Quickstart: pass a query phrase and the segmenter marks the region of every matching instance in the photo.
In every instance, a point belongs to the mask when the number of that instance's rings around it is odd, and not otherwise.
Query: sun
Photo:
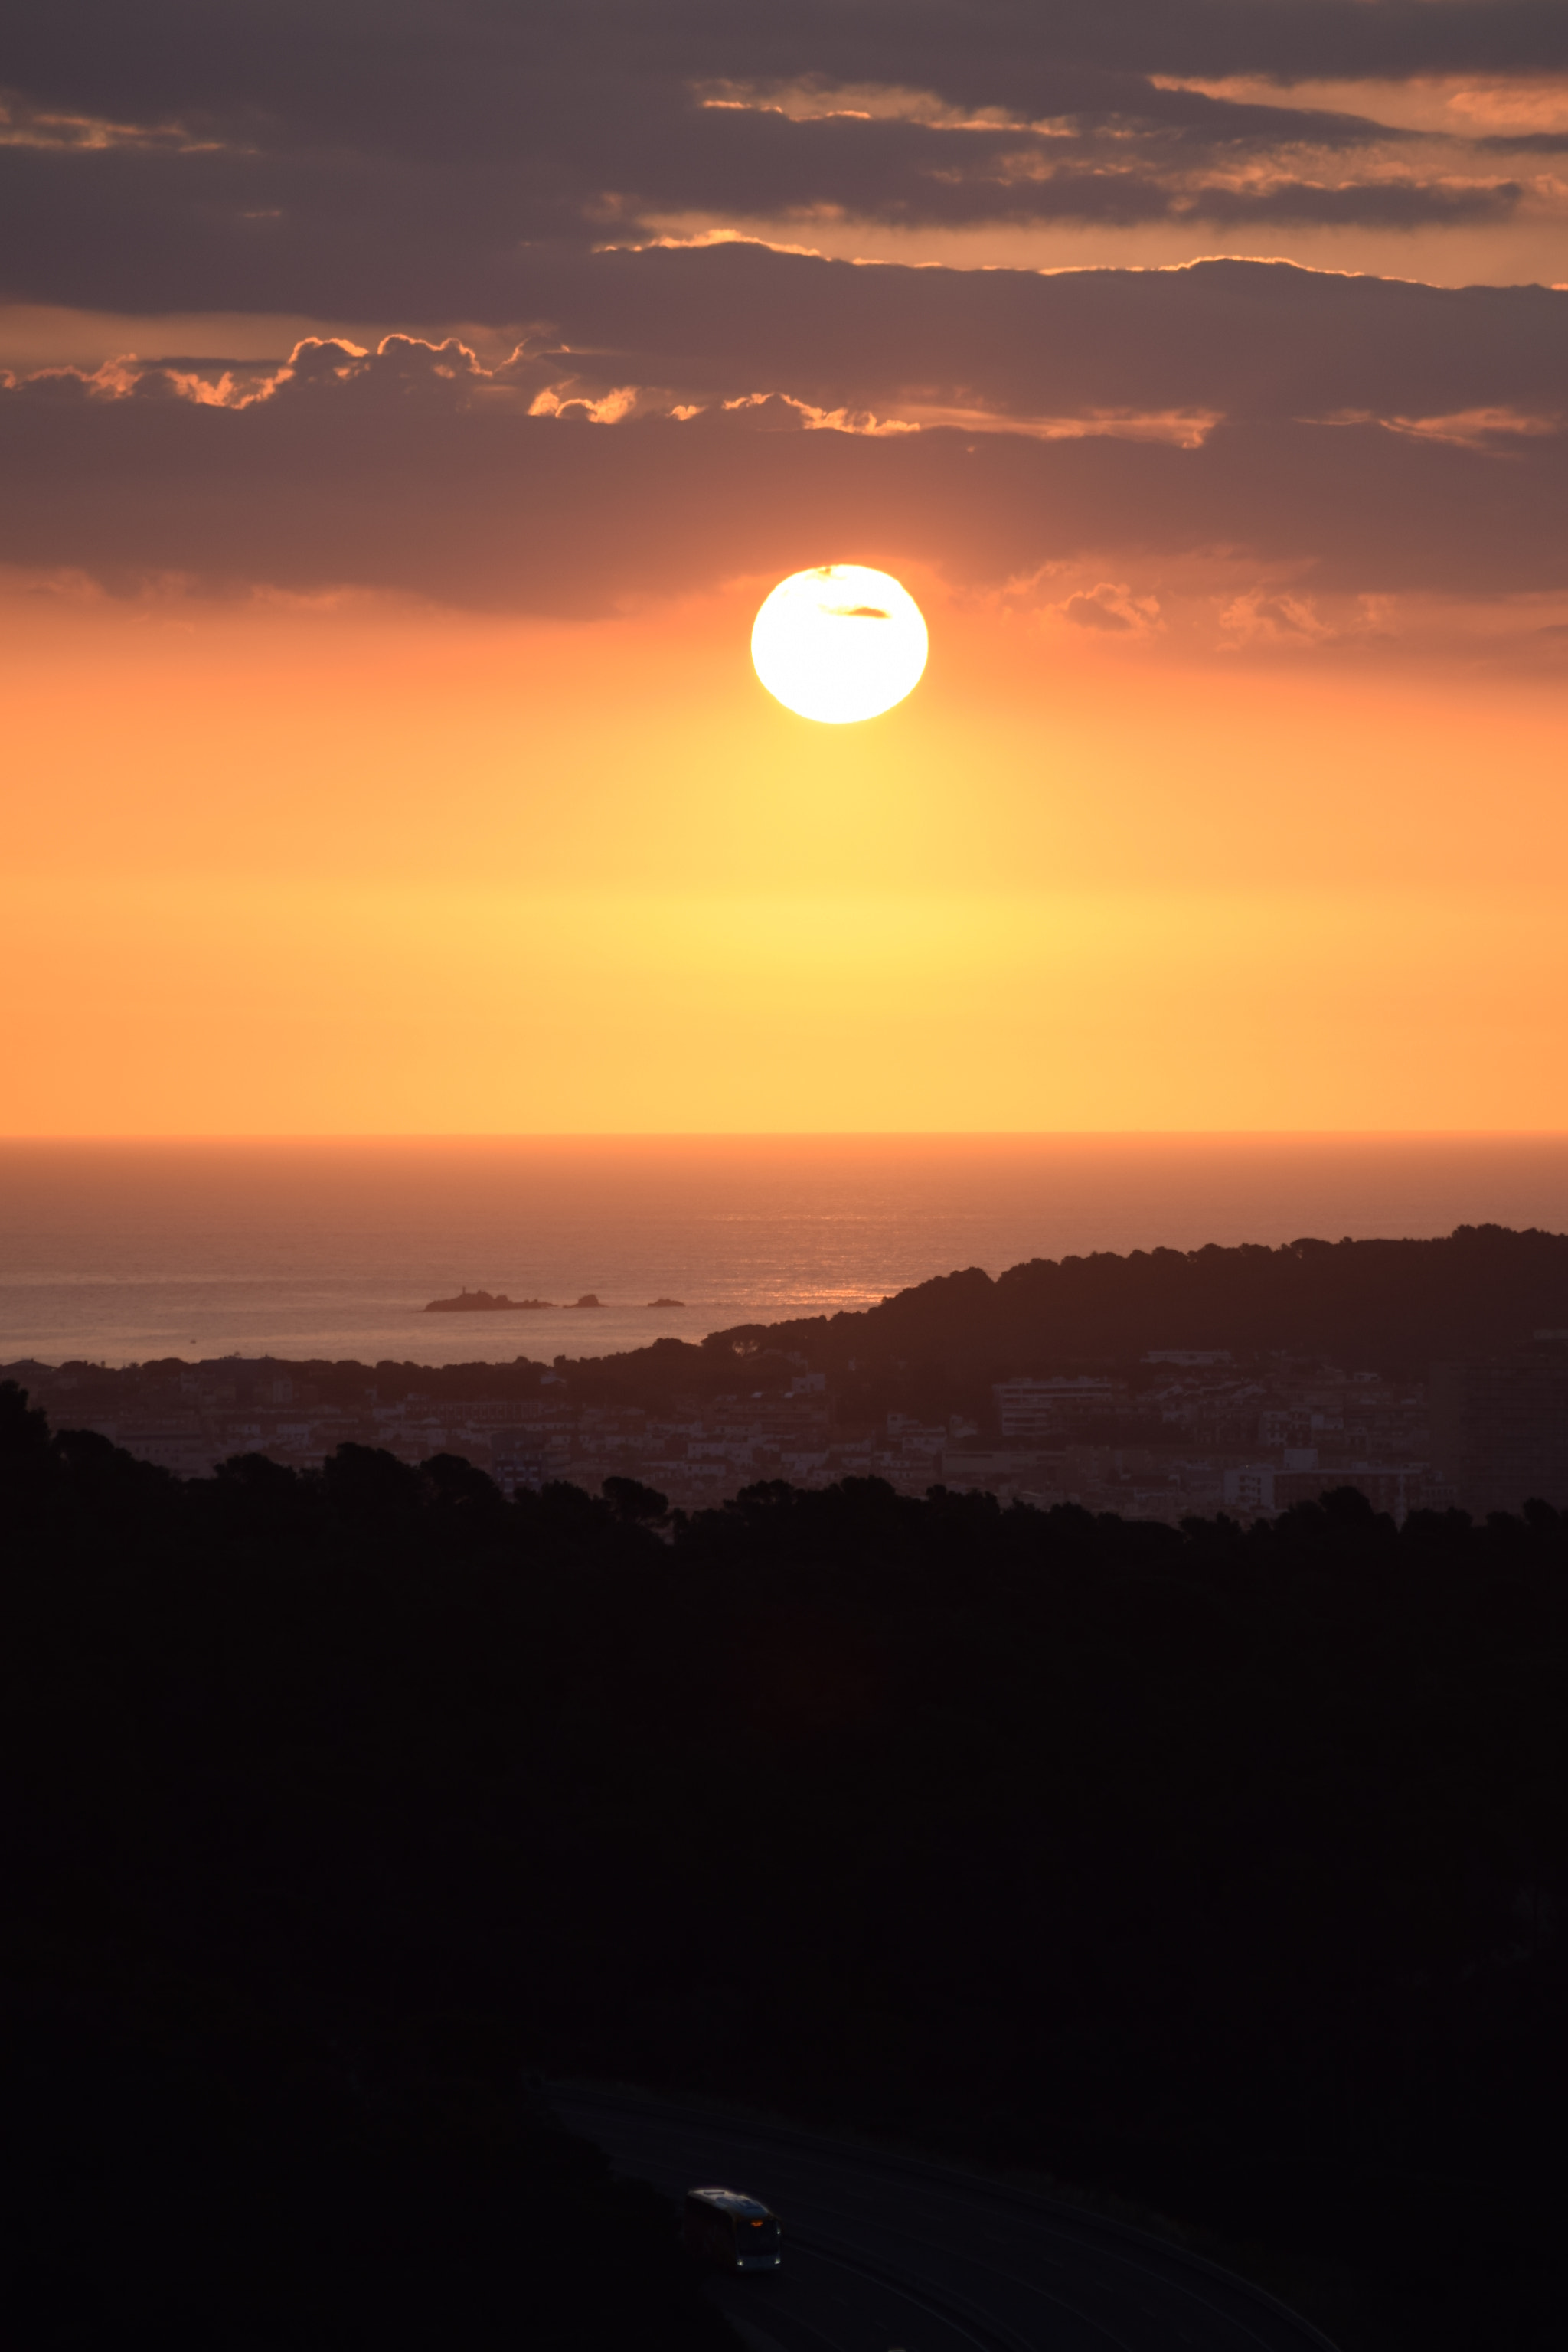
[[[804,718],[827,724],[848,724],[877,717],[902,700],[917,684],[926,666],[929,639],[924,619],[915,601],[896,579],[881,572],[856,565],[827,565],[789,576],[773,590],[757,613],[752,637],[752,656],[761,683],[784,706]]]

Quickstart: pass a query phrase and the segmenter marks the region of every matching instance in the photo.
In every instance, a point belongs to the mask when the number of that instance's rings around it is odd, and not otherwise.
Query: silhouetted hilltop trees
[[[1568,1328],[1568,1235],[1482,1225],[1429,1240],[1298,1240],[1272,1249],[1260,1244],[1030,1260],[994,1277],[971,1267],[907,1289],[868,1309],[726,1328],[695,1346],[671,1339],[613,1357],[556,1363],[573,1393],[596,1401],[653,1402],[682,1391],[700,1395],[735,1385],[740,1357],[746,1388],[782,1388],[803,1364],[826,1372],[835,1389],[916,1371],[934,1376],[948,1397],[977,1399],[994,1381],[1082,1364],[1134,1363],[1152,1349],[1228,1350],[1241,1362],[1276,1353],[1394,1374],[1424,1375],[1434,1360],[1516,1347],[1540,1328]]]
[[[1420,1371],[1436,1356],[1516,1346],[1539,1328],[1568,1328],[1568,1235],[1489,1226],[1459,1228],[1444,1240],[1298,1240],[1277,1248],[1250,1244],[1032,1260],[994,1279],[974,1267],[906,1290],[867,1311],[734,1328],[710,1337],[708,1348],[797,1349],[817,1367],[840,1370],[904,1360],[1001,1378],[1078,1360],[1128,1360],[1157,1347],[1230,1350],[1241,1358],[1273,1351],[1320,1356],[1337,1364],[1389,1371]]]
[[[773,1484],[686,1518],[628,1480],[600,1499],[562,1486],[510,1503],[468,1465],[346,1447],[317,1475],[244,1458],[186,1486],[81,1434],[52,1433],[13,1388],[0,1391],[0,1657],[8,1984],[49,2035],[18,2095],[68,2188],[84,2136],[103,2133],[108,2167],[78,2191],[88,2240],[127,2165],[127,2082],[153,2081],[153,2179],[182,2196],[198,2148],[221,2151],[201,2212],[302,2152],[300,2182],[258,2210],[294,2230],[352,2142],[340,2284],[364,2258],[372,2210],[419,2208],[450,2128],[483,2193],[447,2199],[405,2257],[416,2284],[471,2257],[481,2281],[542,2147],[505,2091],[523,2064],[722,2093],[1111,2188],[1264,2252],[1276,2283],[1338,2281],[1331,2320],[1347,2343],[1443,2352],[1542,2352],[1561,2338],[1568,2028],[1568,1518],[1413,1515],[1400,1531],[1349,1491],[1245,1532],[1223,1518],[1172,1528],[940,1492],[917,1502],[868,1478],[815,1494]],[[9,2205],[4,2225],[47,2263],[47,2186]],[[661,2345],[691,2321],[668,2302],[624,2339]],[[560,2189],[580,2221],[599,2189]]]

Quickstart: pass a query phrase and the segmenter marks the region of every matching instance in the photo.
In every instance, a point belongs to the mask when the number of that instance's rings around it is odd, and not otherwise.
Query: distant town
[[[1274,1516],[1347,1485],[1400,1522],[1414,1510],[1520,1511],[1532,1497],[1568,1507],[1568,1236],[1489,1226],[1428,1240],[1320,1242],[1028,1261],[994,1278],[974,1268],[931,1279],[866,1309],[716,1330],[699,1345],[670,1337],[618,1354],[459,1364],[169,1358],[118,1369],[85,1361],[0,1365],[62,1429],[89,1429],[183,1477],[205,1477],[233,1456],[257,1454],[300,1471],[316,1470],[343,1444],[380,1448],[412,1465],[452,1454],[486,1472],[507,1495],[563,1482],[596,1494],[607,1479],[637,1481],[682,1510],[713,1505],[767,1480],[809,1488],[874,1476],[911,1496],[939,1486],[1047,1507],[1062,1504],[1170,1524],[1224,1512],[1242,1521]],[[484,1316],[506,1293],[466,1290],[435,1306]]]
[[[85,1363],[5,1365],[58,1427],[93,1428],[132,1454],[185,1477],[208,1476],[226,1457],[255,1453],[303,1471],[316,1468],[344,1442],[383,1448],[408,1465],[452,1454],[486,1471],[507,1494],[560,1480],[596,1493],[607,1477],[637,1479],[685,1509],[714,1504],[761,1480],[819,1486],[874,1475],[911,1495],[939,1485],[1047,1507],[1061,1503],[1169,1523],[1223,1511],[1248,1522],[1348,1484],[1400,1521],[1411,1509],[1519,1507],[1531,1491],[1568,1501],[1568,1334],[1553,1332],[1504,1359],[1442,1367],[1426,1381],[1310,1360],[1242,1364],[1226,1350],[1156,1349],[1129,1367],[1015,1378],[990,1383],[967,1410],[939,1414],[892,1407],[872,1413],[853,1384],[793,1358],[735,1361],[736,1379],[716,1393],[678,1392],[662,1404],[596,1398],[619,1360],[442,1368],[291,1363],[278,1360],[163,1360],[117,1370]]]

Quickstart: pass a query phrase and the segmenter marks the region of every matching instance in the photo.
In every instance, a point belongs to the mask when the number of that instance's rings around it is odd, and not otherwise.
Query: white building
[[[1058,1433],[1068,1421],[1098,1409],[1109,1410],[1122,1386],[1109,1376],[1059,1376],[1047,1379],[1019,1379],[994,1385],[1002,1436],[1008,1439],[1038,1440]]]

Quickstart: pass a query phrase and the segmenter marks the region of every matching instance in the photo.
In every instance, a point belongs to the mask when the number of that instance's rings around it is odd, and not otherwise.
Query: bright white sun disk
[[[757,613],[752,637],[752,660],[763,685],[786,708],[805,718],[828,724],[853,723],[880,715],[905,698],[926,667],[929,636],[920,608],[896,578],[859,565],[830,565],[792,575],[774,588]]]

